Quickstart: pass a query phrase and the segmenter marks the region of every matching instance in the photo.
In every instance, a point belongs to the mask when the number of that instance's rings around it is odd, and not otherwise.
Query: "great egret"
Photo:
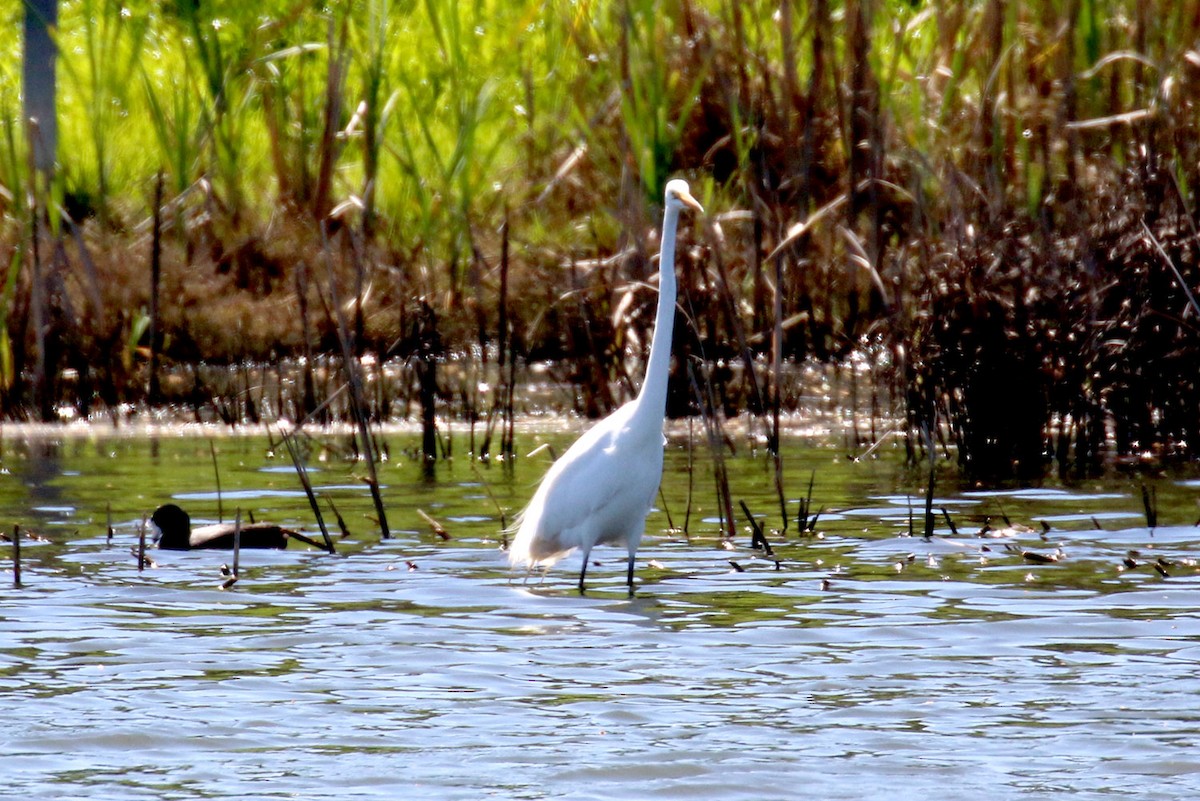
[[[674,264],[677,222],[684,205],[703,212],[701,205],[693,198],[685,181],[676,179],[665,186],[665,207],[660,250],[659,294],[653,339],[645,378],[638,396],[587,431],[550,467],[529,505],[521,514],[509,554],[510,563],[548,567],[577,548],[583,549],[578,588],[582,594],[591,549],[598,544],[625,544],[628,551],[627,583],[632,594],[635,556],[645,529],[645,520],[662,477],[664,439],[662,430],[665,408],[676,295]]]
[[[160,549],[173,550],[216,549],[232,549],[234,545],[235,525],[223,523],[191,528],[189,514],[175,504],[166,504],[157,508],[150,519],[160,532],[156,543]],[[271,523],[251,523],[240,526],[240,548],[285,549],[290,538],[298,535],[294,532]]]

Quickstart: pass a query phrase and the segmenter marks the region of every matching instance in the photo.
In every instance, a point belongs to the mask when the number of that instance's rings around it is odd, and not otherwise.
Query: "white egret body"
[[[661,481],[663,461],[663,429],[676,297],[674,258],[677,225],[680,212],[685,205],[703,211],[683,180],[671,180],[665,187],[665,208],[660,251],[659,298],[647,372],[639,394],[581,436],[550,468],[528,506],[522,513],[509,553],[510,563],[548,567],[577,548],[583,550],[579,584],[582,593],[591,549],[598,544],[624,544],[628,552],[627,582],[632,593],[635,556],[645,528],[645,520]]]

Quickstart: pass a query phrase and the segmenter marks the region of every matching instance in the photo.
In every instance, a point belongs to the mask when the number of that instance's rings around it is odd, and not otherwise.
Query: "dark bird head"
[[[174,504],[165,504],[156,509],[151,518],[152,523],[157,527],[159,533],[156,539],[159,548],[173,550],[190,550],[190,517],[182,508]]]

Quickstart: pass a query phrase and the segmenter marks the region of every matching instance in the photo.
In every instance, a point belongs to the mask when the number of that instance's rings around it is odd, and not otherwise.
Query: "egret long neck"
[[[647,370],[637,401],[639,413],[657,420],[660,427],[666,404],[667,380],[669,371],[676,297],[675,256],[676,231],[679,214],[678,206],[668,205],[664,215],[661,240],[660,259],[659,296],[655,324]]]

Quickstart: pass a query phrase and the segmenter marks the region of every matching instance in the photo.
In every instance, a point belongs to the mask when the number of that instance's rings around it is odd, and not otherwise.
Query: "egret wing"
[[[545,534],[557,534],[576,528],[595,516],[597,512],[616,500],[629,486],[629,473],[623,467],[614,432],[606,431],[597,437],[590,436],[595,428],[578,441],[554,465],[544,480],[540,527]]]

